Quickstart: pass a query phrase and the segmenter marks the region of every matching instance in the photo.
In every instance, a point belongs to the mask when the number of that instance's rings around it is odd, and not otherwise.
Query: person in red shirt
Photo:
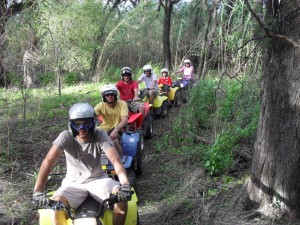
[[[129,110],[130,111],[134,113],[140,112],[143,116],[143,120],[145,117],[145,108],[143,103],[141,102],[137,102],[140,100],[138,96],[138,82],[132,80],[132,75],[131,68],[127,67],[123,67],[121,71],[121,74],[122,80],[117,82],[116,87],[119,91],[120,95],[120,99],[126,101],[128,106]]]
[[[169,77],[168,73],[169,73],[168,69],[164,68],[165,69],[162,69],[160,73],[161,73],[161,77],[158,80],[158,84],[159,86],[162,85],[162,90],[168,94],[170,90],[170,88],[172,85],[172,81],[171,77]]]

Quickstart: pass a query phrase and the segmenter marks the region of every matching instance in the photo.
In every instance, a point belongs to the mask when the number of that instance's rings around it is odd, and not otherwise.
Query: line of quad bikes
[[[178,78],[172,85],[168,94],[160,88],[157,96],[152,104],[150,105],[146,96],[143,100],[146,111],[144,120],[141,113],[130,113],[127,126],[123,131],[121,142],[123,149],[123,155],[121,158],[124,166],[127,171],[128,178],[132,189],[132,196],[130,201],[128,201],[128,207],[125,225],[139,225],[138,206],[137,208],[138,198],[136,193],[137,187],[137,177],[143,174],[143,168],[144,140],[152,139],[153,133],[153,122],[155,118],[163,118],[167,116],[168,112],[171,107],[178,107],[183,103],[187,102],[189,94],[189,90],[192,86],[191,82],[182,78]],[[38,210],[39,216],[39,225],[51,225],[50,210],[65,210],[68,214],[69,219],[67,221],[67,225],[91,225],[113,225],[112,219],[113,215],[112,210],[114,204],[118,201],[116,195],[111,194],[109,198],[104,200],[102,203],[99,203],[90,196],[76,210],[76,212],[67,207],[65,207],[63,203],[52,200],[49,201],[49,206],[42,208],[37,208],[33,201],[33,210]],[[118,180],[118,179],[113,166],[104,153],[101,158],[102,168],[111,178]],[[53,194],[53,191],[48,193],[49,197]],[[141,90],[141,97],[143,94],[143,90]]]

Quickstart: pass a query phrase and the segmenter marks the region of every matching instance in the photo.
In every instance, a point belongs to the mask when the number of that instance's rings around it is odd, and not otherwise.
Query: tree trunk
[[[172,69],[171,60],[171,55],[170,40],[170,36],[171,20],[172,8],[173,4],[169,1],[167,1],[165,6],[164,9],[164,14],[163,33],[163,56],[165,67],[169,69],[170,70]]]
[[[172,63],[171,56],[171,52],[170,39],[171,19],[173,5],[181,1],[182,0],[165,0],[164,2],[161,0],[160,3],[160,5],[162,5],[164,9],[164,13],[163,32],[163,60],[166,68],[167,68],[170,70],[172,70],[172,66],[171,61]]]
[[[104,36],[104,30],[110,17],[112,13],[122,1],[123,0],[115,0],[113,3],[113,4],[106,14],[102,24],[101,25],[99,29],[98,35],[96,39],[96,43],[99,44],[101,43]],[[90,72],[92,76],[96,81],[97,82],[99,81],[99,77],[97,75],[98,72],[100,67],[100,60],[101,50],[98,46],[94,51],[90,69]],[[105,9],[103,9],[104,11],[105,13]]]
[[[198,79],[205,79],[208,71],[208,64],[209,64],[212,47],[214,40],[214,38],[218,24],[217,23],[217,6],[218,0],[215,0],[213,5],[206,5],[209,13],[207,21],[207,23],[205,31],[205,35],[204,39],[202,43],[202,56],[201,56],[198,64],[199,66],[197,75]]]
[[[8,6],[8,1],[6,0],[0,0],[0,86],[4,86],[7,87],[6,71],[5,70],[3,63],[4,56],[3,53],[6,46],[5,43],[5,39],[4,35],[5,31],[5,24],[8,19],[15,13],[17,13],[21,11],[24,5],[23,1],[21,1],[10,3],[13,5],[9,5],[9,9]],[[29,6],[33,3],[30,0],[27,5]]]
[[[248,191],[250,199],[258,204],[262,207],[272,208],[277,212],[281,211],[286,212],[290,214],[294,212],[299,214],[300,198],[300,96],[299,92],[300,88],[300,81],[299,77],[300,65],[300,48],[295,46],[283,38],[279,39],[271,35],[268,47],[264,58],[262,102],[260,112],[260,118],[251,171],[251,178],[248,184]],[[300,7],[300,1],[286,1],[279,7],[274,9],[273,1],[267,1],[267,18],[276,23],[273,16],[286,15],[278,21],[283,21],[274,25],[278,34],[295,40],[299,42],[299,32],[300,18],[289,11]],[[270,207],[274,205],[278,207]],[[280,209],[276,211],[275,208]]]
[[[1,1],[0,4],[0,85],[6,87],[6,72],[4,68],[3,61],[4,56],[3,53],[4,52],[3,50],[5,46],[4,43],[5,21],[6,23],[7,17],[7,12],[6,1]]]

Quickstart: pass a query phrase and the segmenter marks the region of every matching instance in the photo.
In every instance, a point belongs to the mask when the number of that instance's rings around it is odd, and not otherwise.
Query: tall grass
[[[259,84],[246,78],[241,78],[241,80],[232,80],[228,78],[218,79],[220,78],[211,77],[200,82],[192,91],[187,107],[180,111],[176,119],[176,123],[173,124],[167,137],[163,138],[160,143],[157,143],[157,150],[162,146],[169,146],[168,149],[184,156],[185,157],[189,156],[205,168],[210,175],[219,174],[228,170],[232,167],[234,160],[233,149],[239,149],[240,145],[250,145],[250,148],[254,144],[258,121],[260,101],[259,96]],[[207,140],[210,144],[199,142],[197,137]]]

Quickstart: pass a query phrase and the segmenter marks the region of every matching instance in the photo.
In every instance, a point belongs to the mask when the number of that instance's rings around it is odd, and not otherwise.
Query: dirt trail
[[[150,225],[157,224],[155,225],[163,224],[161,221],[160,214],[158,211],[159,202],[161,201],[162,197],[162,193],[164,189],[164,178],[161,174],[162,167],[165,160],[170,160],[163,154],[164,159],[160,158],[155,151],[155,145],[159,138],[163,136],[166,129],[172,122],[172,114],[174,114],[174,109],[170,110],[166,118],[160,119],[155,119],[153,125],[154,129],[154,134],[152,139],[145,141],[144,151],[143,166],[143,172],[142,176],[138,178],[138,194],[139,202],[138,209],[139,211],[140,225]]]

